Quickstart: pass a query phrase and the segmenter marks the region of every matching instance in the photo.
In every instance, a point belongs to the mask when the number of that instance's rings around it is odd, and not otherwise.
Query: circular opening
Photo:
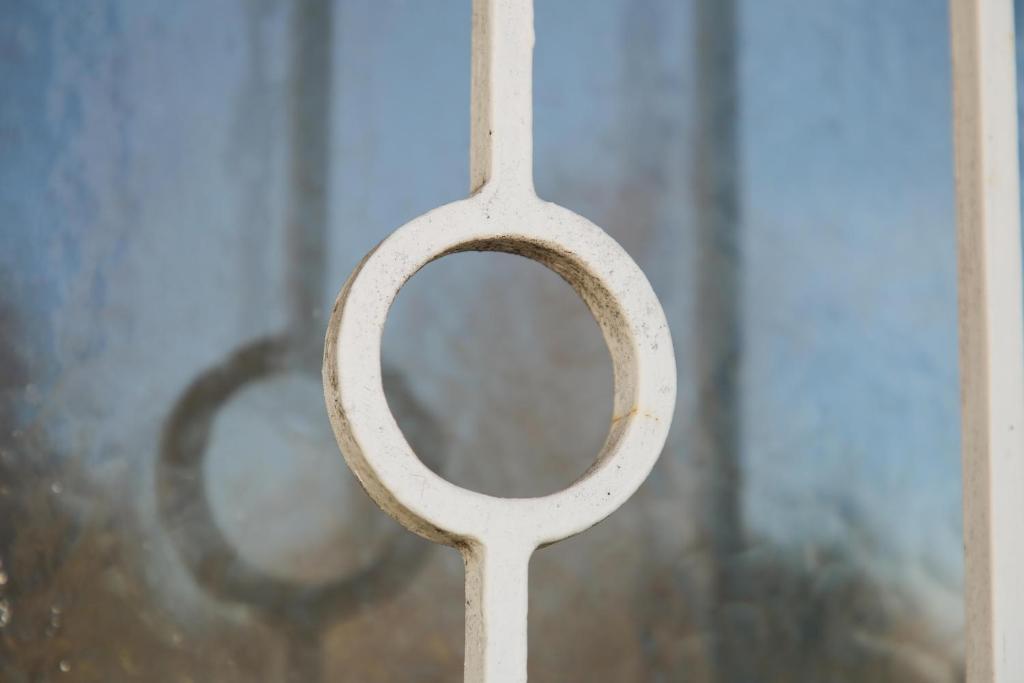
[[[402,368],[411,392],[437,417],[448,436],[443,477],[461,487],[502,497],[533,497],[553,493],[567,487],[592,464],[607,435],[612,409],[612,366],[609,353],[595,320],[578,295],[556,273],[531,260],[506,254],[469,252],[450,255],[429,264],[402,288],[388,316],[383,343],[384,364]],[[399,410],[393,390],[385,381],[385,391],[396,420],[416,454],[429,466],[428,445],[417,442],[415,425]]]

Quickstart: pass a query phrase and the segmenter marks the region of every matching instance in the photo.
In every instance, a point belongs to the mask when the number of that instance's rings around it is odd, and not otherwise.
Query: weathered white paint
[[[961,374],[963,409],[963,452],[967,678],[970,683],[1018,683],[1024,680],[1024,337],[1022,333],[1021,258],[1014,26],[1012,0],[951,0],[959,260]]]
[[[534,550],[588,529],[619,508],[645,480],[664,445],[675,403],[675,364],[670,334],[662,308],[645,276],[620,246],[597,226],[562,207],[540,200],[534,192],[532,174],[532,80],[533,0],[475,0],[473,14],[471,198],[433,210],[398,229],[363,259],[340,292],[327,333],[324,363],[325,398],[335,433],[346,460],[373,499],[404,526],[426,538],[459,548],[466,562],[466,682],[519,683],[527,679],[528,562]],[[612,355],[614,374],[614,412],[607,440],[594,465],[567,489],[544,497],[524,499],[498,498],[463,489],[434,474],[413,452],[391,414],[382,389],[380,343],[388,310],[402,285],[430,261],[456,252],[473,250],[511,252],[540,262],[560,274],[585,300],[601,328]]]

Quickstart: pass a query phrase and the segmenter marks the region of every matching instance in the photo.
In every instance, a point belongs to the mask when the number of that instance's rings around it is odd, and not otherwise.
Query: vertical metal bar
[[[700,472],[704,472],[700,523],[706,557],[706,574],[711,644],[713,679],[725,683],[746,680],[742,640],[730,619],[730,606],[737,594],[732,566],[745,541],[742,508],[740,377],[742,354],[742,263],[739,186],[737,9],[735,0],[695,0],[697,88],[694,168],[697,238],[694,366],[697,372],[697,418],[694,425],[694,456]]]
[[[465,683],[525,683],[527,679],[528,564],[534,549],[533,545],[520,545],[509,541],[477,545],[463,550],[466,568]]]
[[[472,13],[470,192],[475,193],[491,182],[534,197],[532,124],[533,120],[532,83],[533,78],[534,20],[533,0],[473,0]],[[527,544],[521,547],[510,538],[499,542],[475,544],[464,548],[466,604],[464,680],[468,683],[525,683],[527,676],[528,565],[535,546]]]
[[[585,531],[614,512],[646,479],[664,446],[675,403],[675,362],[668,325],[655,293],[638,267],[615,241],[587,220],[534,195],[532,176],[532,90],[533,0],[474,0],[473,39],[471,187],[475,196],[431,211],[394,232],[361,262],[339,293],[325,343],[323,374],[326,406],[342,453],[365,489],[382,508],[416,534],[460,548],[466,564],[466,683],[525,683],[527,674],[528,565],[534,550]],[[559,273],[583,297],[602,330],[613,360],[615,413],[605,445],[591,468],[565,490],[537,498],[499,499],[463,489],[439,478],[417,457],[398,428],[382,390],[379,355],[386,314],[399,288],[425,264],[444,255],[467,250],[503,251],[531,258]]]
[[[534,33],[532,0],[473,0],[472,39],[470,190],[474,194],[491,180],[500,180],[533,194],[532,81]]]
[[[971,683],[1017,683],[1024,680],[1024,368],[1018,156],[1014,28],[1012,0],[951,0],[959,271],[960,350],[962,404],[967,680]]]

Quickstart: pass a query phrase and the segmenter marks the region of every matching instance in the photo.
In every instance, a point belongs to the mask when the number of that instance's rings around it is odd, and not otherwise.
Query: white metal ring
[[[552,543],[591,527],[613,512],[634,493],[654,466],[666,438],[675,401],[675,368],[671,339],[664,313],[647,279],[625,251],[597,226],[568,210],[526,193],[513,199],[486,190],[471,198],[438,208],[410,222],[389,236],[360,263],[340,293],[327,331],[324,373],[328,412],[343,453],[365,489],[381,507],[409,529],[432,540],[458,546],[472,543],[511,542],[528,549]],[[435,474],[420,461],[402,434],[389,409],[382,389],[380,348],[387,312],[403,284],[429,262],[449,254],[470,250],[509,252],[535,260],[558,272],[584,299],[600,326],[610,350],[614,369],[614,413],[605,445],[591,468],[566,489],[543,497],[509,499],[490,496],[458,487]]]

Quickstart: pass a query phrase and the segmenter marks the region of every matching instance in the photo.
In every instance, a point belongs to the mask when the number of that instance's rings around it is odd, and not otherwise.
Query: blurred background
[[[318,372],[323,332],[332,300],[357,261],[390,231],[429,209],[466,196],[468,184],[470,0],[178,0],[0,0],[0,681],[27,682],[461,681],[463,640],[462,563],[457,553],[406,534],[362,495],[339,455],[327,422]],[[539,193],[605,227],[646,271],[668,314],[676,345],[681,398],[668,445],[651,479],[623,509],[591,532],[537,553],[531,566],[530,676],[538,682],[938,682],[962,680],[963,625],[951,100],[947,3],[873,0],[537,0],[535,73],[536,180]],[[515,497],[553,492],[583,473],[603,442],[611,410],[611,367],[598,327],[567,285],[537,264],[505,255],[461,254],[427,266],[400,294],[384,337],[385,388],[400,424],[426,463],[457,484]]]

